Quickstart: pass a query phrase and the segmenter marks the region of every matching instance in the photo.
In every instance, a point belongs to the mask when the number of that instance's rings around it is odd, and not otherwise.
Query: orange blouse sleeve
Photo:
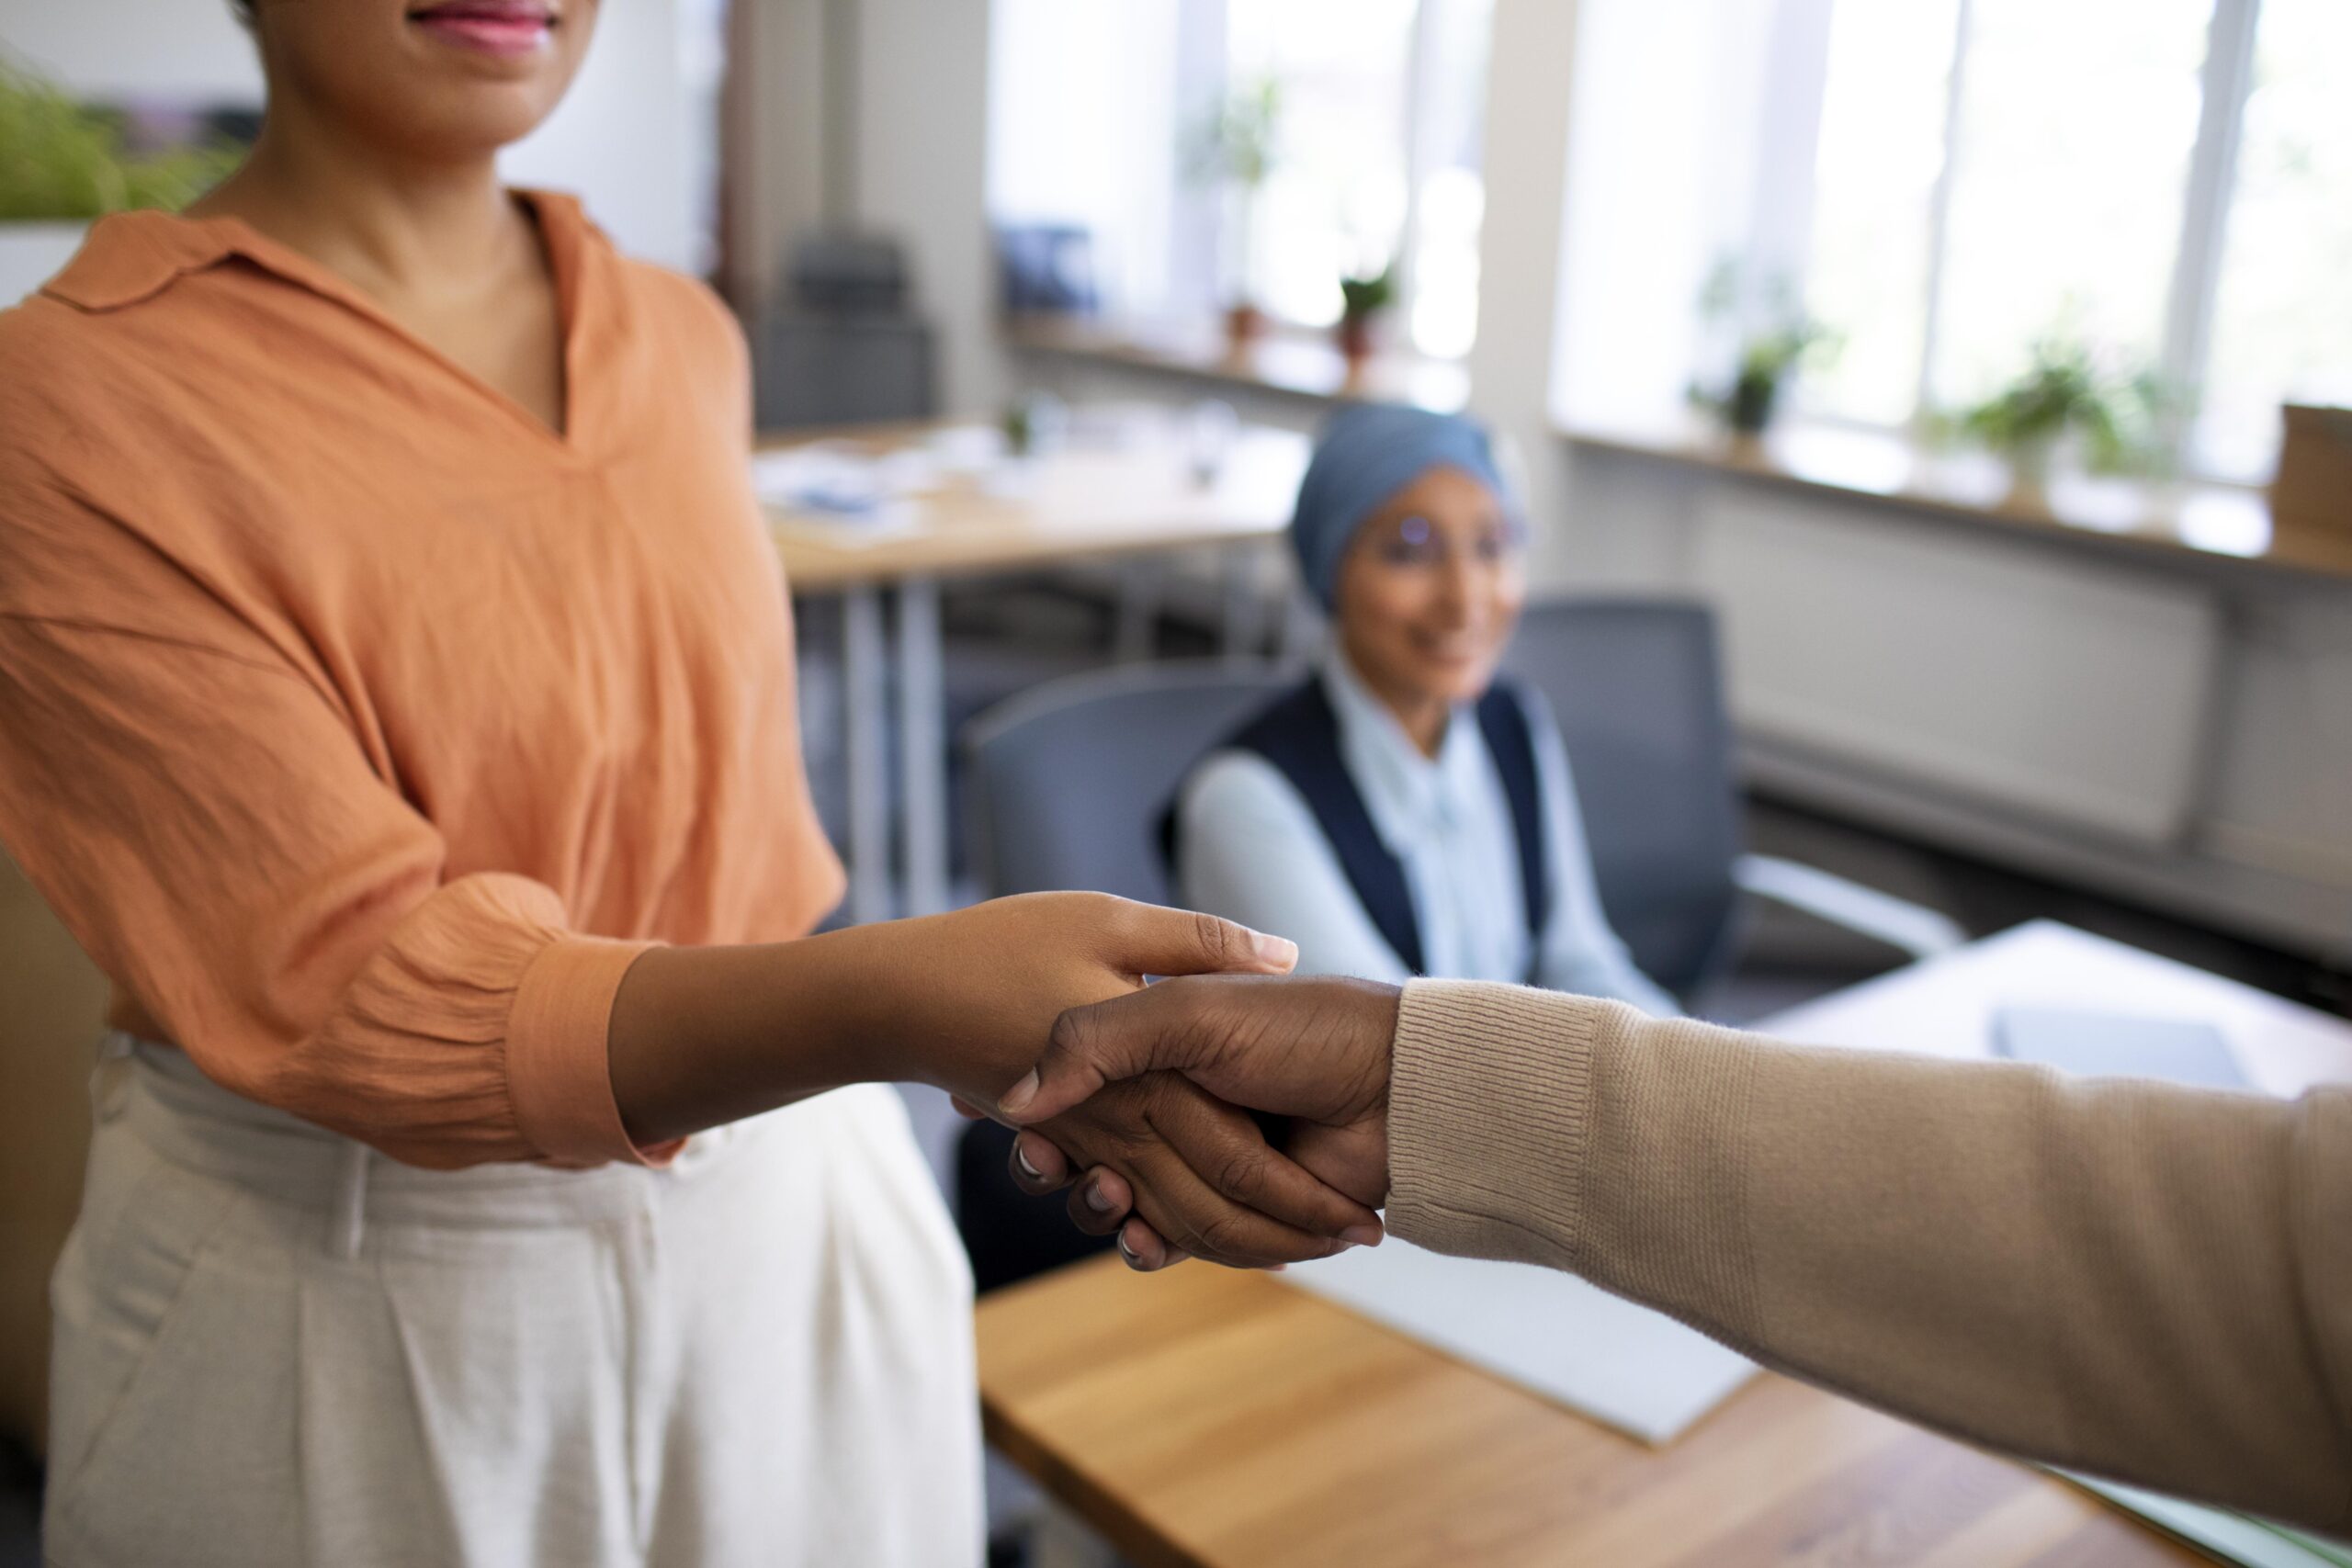
[[[602,940],[568,930],[562,900],[544,883],[500,873],[447,877],[442,836],[365,757],[331,694],[138,536],[37,475],[0,463],[0,839],[87,952],[215,1081],[418,1165],[448,1168],[497,1160],[665,1160],[676,1145],[639,1150],[628,1139],[609,1087],[607,1019],[625,970],[648,944]],[[74,539],[62,564],[33,542]]]

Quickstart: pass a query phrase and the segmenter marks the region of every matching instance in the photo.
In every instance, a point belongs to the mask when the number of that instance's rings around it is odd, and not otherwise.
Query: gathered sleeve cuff
[[[683,1139],[641,1147],[628,1134],[613,1092],[608,1067],[608,1021],[625,973],[652,943],[571,936],[551,942],[530,962],[514,994],[506,1032],[506,1072],[519,1132],[527,1145],[556,1164],[588,1165],[617,1160],[665,1166],[684,1144]]]

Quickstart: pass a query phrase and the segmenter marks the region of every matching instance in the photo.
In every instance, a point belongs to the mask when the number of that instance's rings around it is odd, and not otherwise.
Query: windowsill
[[[1897,436],[1815,425],[1776,430],[1760,440],[1738,440],[1696,423],[1636,432],[1577,426],[1560,432],[1578,447],[1634,455],[1818,491],[1881,500],[1929,513],[2042,536],[2098,543],[2209,561],[2245,563],[2301,574],[2352,579],[2352,534],[2277,528],[2265,492],[2255,488],[2207,483],[2156,483],[2082,476],[2054,477],[2045,496],[2012,495],[2006,466],[1984,455],[1948,456],[1928,452]]]
[[[1327,337],[1310,332],[1275,327],[1237,351],[1228,344],[1219,324],[1204,323],[1196,327],[1115,323],[1056,317],[1009,318],[1001,327],[1004,342],[1021,351],[1054,355],[1133,369],[1247,388],[1319,401],[1398,401],[1442,412],[1457,412],[1468,404],[1469,377],[1464,365],[1392,351],[1379,353],[1353,367]]]

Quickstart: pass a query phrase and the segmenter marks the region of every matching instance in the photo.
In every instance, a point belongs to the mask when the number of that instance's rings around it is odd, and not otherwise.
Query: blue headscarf
[[[1506,492],[1484,427],[1470,419],[1408,407],[1369,403],[1345,405],[1324,425],[1300,488],[1289,536],[1306,584],[1328,612],[1333,605],[1340,562],[1359,527],[1390,498],[1433,467],[1453,466],[1482,480],[1500,498]]]

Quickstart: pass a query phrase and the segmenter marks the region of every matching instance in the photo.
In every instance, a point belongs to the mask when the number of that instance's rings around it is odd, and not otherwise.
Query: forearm
[[[614,1000],[607,1052],[614,1095],[632,1137],[648,1145],[758,1113],[848,1084],[871,1081],[926,1081],[967,1094],[993,1095],[1027,1064],[977,1028],[958,1037],[909,1004],[924,983],[920,956],[922,920],[865,925],[784,943],[652,949],[632,964]]]
[[[1791,1047],[1702,1025],[1649,1023],[1617,1007],[1498,988],[1421,986],[1409,990],[1397,1033],[1391,1114],[1393,1229],[1439,1249],[1543,1261],[1668,1312],[1766,1361],[1914,1418],[2008,1450],[2342,1529],[2352,1453],[2342,1369],[2352,1356],[2352,1227],[2343,1190],[2352,1107],[2317,1096],[2298,1105],[2135,1084],[2067,1082],[2037,1068]]]

